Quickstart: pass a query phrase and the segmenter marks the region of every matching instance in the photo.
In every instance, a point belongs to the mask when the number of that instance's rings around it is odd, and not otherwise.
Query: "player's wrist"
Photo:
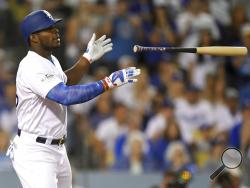
[[[90,64],[94,61],[93,60],[91,56],[89,53],[86,52],[81,56],[88,60],[88,61]]]
[[[106,77],[102,80],[101,80],[103,84],[103,86],[105,90],[105,91],[113,88],[114,86],[110,78],[108,77]]]

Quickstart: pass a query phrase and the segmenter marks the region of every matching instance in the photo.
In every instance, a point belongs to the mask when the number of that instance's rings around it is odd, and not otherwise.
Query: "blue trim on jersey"
[[[61,82],[49,91],[46,97],[47,98],[56,102],[68,106],[66,105],[71,105],[76,104],[83,103],[92,99],[104,92],[104,88],[102,82],[100,81],[96,82],[90,83],[89,84],[79,85],[68,86]]]

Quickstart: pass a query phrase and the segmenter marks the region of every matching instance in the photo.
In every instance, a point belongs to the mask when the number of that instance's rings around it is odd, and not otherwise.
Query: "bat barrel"
[[[247,48],[245,47],[241,47],[225,46],[210,46],[208,47],[197,47],[197,53],[200,54],[214,55],[223,56],[242,56],[247,54],[248,52]]]

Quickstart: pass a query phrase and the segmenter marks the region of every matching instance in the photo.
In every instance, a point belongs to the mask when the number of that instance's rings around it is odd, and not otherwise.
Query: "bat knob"
[[[134,53],[138,52],[138,46],[136,45],[134,45],[133,50]]]

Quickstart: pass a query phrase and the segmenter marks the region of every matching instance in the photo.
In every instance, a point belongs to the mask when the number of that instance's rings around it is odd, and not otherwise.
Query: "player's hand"
[[[104,35],[98,39],[96,40],[96,36],[95,32],[92,36],[92,37],[87,46],[87,48],[86,52],[82,55],[91,63],[97,60],[103,56],[106,53],[112,50],[113,43],[112,45],[111,40],[110,38],[106,38],[106,35]]]
[[[128,68],[117,71],[113,73],[108,77],[106,77],[103,81],[105,89],[105,90],[112,89],[112,88],[121,86],[128,83],[132,83],[137,82],[136,76],[140,75],[141,72],[140,69],[136,69],[136,67],[128,67]]]

